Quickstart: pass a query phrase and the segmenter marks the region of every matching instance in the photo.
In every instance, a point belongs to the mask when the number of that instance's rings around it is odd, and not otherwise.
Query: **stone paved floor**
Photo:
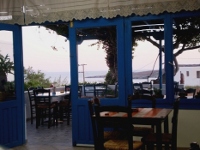
[[[37,129],[35,128],[35,124],[33,124],[31,125],[30,121],[27,121],[27,140],[26,144],[23,145],[18,147],[13,148],[12,150],[94,150],[94,148],[92,147],[73,147],[72,144],[72,137],[71,139],[72,133],[72,126],[66,124],[66,122],[65,120],[63,124],[60,124],[56,127],[51,127],[49,130],[46,125],[42,126],[41,126]]]

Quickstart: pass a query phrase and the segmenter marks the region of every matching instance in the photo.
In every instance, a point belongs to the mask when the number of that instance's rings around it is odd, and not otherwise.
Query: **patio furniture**
[[[150,103],[150,107],[153,108],[157,107],[156,106],[156,100],[153,96],[147,95],[129,95],[128,98],[128,105],[131,109],[132,108],[132,104],[133,102],[137,102],[141,103],[142,101],[145,102]],[[153,133],[154,131],[154,127],[152,124],[151,127],[141,126],[136,126],[134,127],[133,136],[140,136],[142,137],[150,133]],[[148,104],[145,104],[145,107],[147,107],[146,105]],[[142,106],[141,104],[140,107]],[[136,108],[135,106],[134,108]]]
[[[107,88],[107,92],[105,97],[108,98],[114,98],[118,97],[118,86],[120,85],[116,84],[115,83],[114,90],[110,90],[108,86]],[[110,94],[109,91],[112,91]]]
[[[65,96],[64,97],[58,104],[59,114],[60,121],[63,121],[65,116],[67,120],[67,125],[71,124],[70,123],[71,109],[71,96],[70,94]]]
[[[82,94],[82,85],[79,85],[78,88],[78,97],[81,98]],[[65,85],[65,92],[70,92],[71,90],[71,86],[69,85]]]
[[[177,150],[177,129],[178,119],[179,103],[179,98],[174,102],[173,111],[173,115],[171,123],[172,123],[172,128],[171,133],[166,133],[166,132],[161,135],[161,140],[159,139],[162,144],[165,144],[165,148],[168,150],[169,149],[169,145],[170,145],[172,150]],[[142,140],[149,150],[153,150],[152,149],[154,145],[154,144],[158,143],[158,139],[156,134],[155,133],[151,133],[151,134],[146,135]]]
[[[95,91],[96,93],[95,89],[95,85],[93,84],[85,84],[84,86],[83,84],[84,92],[84,97],[86,97],[90,98],[96,96],[96,95]]]
[[[138,93],[142,95],[142,84],[140,83],[133,83],[133,93]]]
[[[142,86],[142,90],[141,91],[143,95],[151,95],[152,96],[153,95],[152,84],[151,82],[142,82],[141,84]]]
[[[43,124],[45,119],[47,119],[48,124],[48,128],[52,127],[51,126],[51,125],[55,125],[55,121],[57,126],[58,120],[57,115],[58,111],[57,107],[57,103],[56,101],[54,102],[51,101],[51,94],[50,89],[46,90],[47,89],[35,89],[34,92],[35,105],[36,111],[36,127],[37,129],[40,125],[42,120],[42,124]]]
[[[98,149],[101,150],[105,149],[110,150],[117,150],[121,149],[126,150],[135,150],[144,149],[143,144],[141,141],[133,141],[132,132],[130,131],[133,131],[132,120],[132,109],[131,111],[130,107],[120,106],[97,106],[99,105],[95,106],[95,118],[97,125],[97,133]],[[122,132],[123,130],[124,136],[124,138],[122,139],[113,139],[111,136],[109,140],[105,140],[104,135],[104,131],[109,128],[109,129],[113,129],[120,128]],[[109,112],[110,112],[117,115],[109,116]],[[127,117],[125,117],[121,114],[123,114]]]
[[[29,98],[30,106],[31,121],[31,124],[33,124],[33,120],[36,114],[35,107],[35,102],[34,97],[33,90],[37,88],[34,87],[30,87],[27,89]]]
[[[95,105],[95,102],[96,100],[94,99],[92,100],[88,100],[88,103],[89,113],[91,121],[93,134],[94,142],[95,150],[99,149],[98,148],[97,132],[97,128],[94,116],[95,114],[94,110],[94,106],[97,105],[101,106],[100,105],[100,104],[98,101]],[[114,131],[104,131],[104,137],[105,141],[110,139],[111,138],[116,139],[120,139],[122,138],[122,134],[118,131],[116,130],[112,130]]]
[[[107,85],[105,84],[97,84],[93,85],[95,86],[95,96],[98,97],[105,97],[107,90]]]

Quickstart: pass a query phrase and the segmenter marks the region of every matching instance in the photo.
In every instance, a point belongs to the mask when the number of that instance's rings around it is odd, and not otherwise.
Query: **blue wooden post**
[[[166,14],[165,16],[164,23],[164,30],[165,46],[165,65],[166,81],[166,98],[169,103],[172,103],[174,100],[174,89],[173,91],[174,85],[173,87],[174,81],[174,74],[173,57],[173,44],[172,37],[173,33],[172,22],[172,18],[170,14]]]
[[[159,50],[159,55],[160,53],[159,58],[159,76],[160,78],[159,83],[159,87],[162,91],[162,39],[160,39],[159,42],[160,47]]]

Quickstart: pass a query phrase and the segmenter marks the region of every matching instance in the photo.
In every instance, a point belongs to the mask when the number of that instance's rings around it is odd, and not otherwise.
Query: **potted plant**
[[[4,57],[1,53],[0,55],[0,100],[4,100],[6,96],[5,89],[6,83],[7,85],[7,74],[9,73],[11,74],[15,74],[13,73],[14,69],[14,62],[10,61],[10,56],[9,58],[8,54]]]
[[[154,88],[154,97],[157,98],[164,98],[164,94],[163,96],[162,91],[161,89]]]

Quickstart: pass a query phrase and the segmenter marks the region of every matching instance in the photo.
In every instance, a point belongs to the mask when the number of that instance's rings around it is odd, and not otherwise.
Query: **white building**
[[[181,74],[183,74],[184,86],[200,86],[200,64],[180,64],[179,67],[179,72],[175,75],[174,80],[178,82],[179,82],[180,85]]]

